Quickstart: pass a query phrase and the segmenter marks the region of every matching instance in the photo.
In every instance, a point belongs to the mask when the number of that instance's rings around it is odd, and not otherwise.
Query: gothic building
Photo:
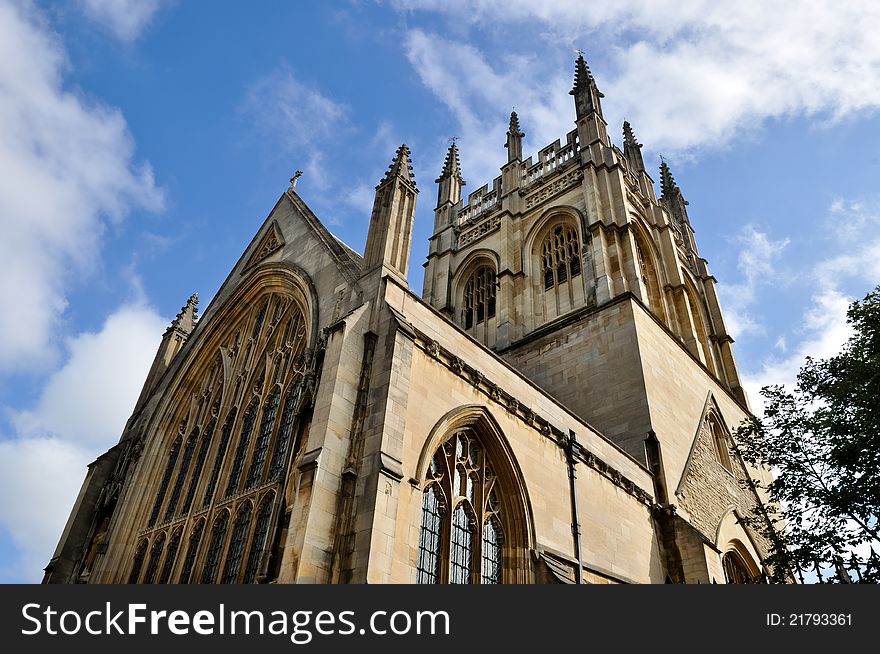
[[[575,129],[524,161],[519,116],[511,114],[502,174],[464,197],[458,150],[452,143],[440,174],[433,232],[421,296],[408,287],[410,247],[417,195],[408,146],[401,146],[377,190],[363,257],[329,233],[291,186],[280,198],[200,319],[194,295],[167,330],[120,442],[92,463],[44,580],[51,583],[740,583],[761,579],[768,543],[739,521],[762,502],[745,480],[765,473],[745,468],[729,433],[749,414],[708,262],[700,256],[684,198],[665,163],[661,166],[659,199],[630,125],[624,122],[622,150],[609,139],[598,87],[582,56],[577,58],[574,85]]]

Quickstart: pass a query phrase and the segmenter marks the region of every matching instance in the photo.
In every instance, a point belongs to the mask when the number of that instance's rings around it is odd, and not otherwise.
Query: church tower
[[[762,500],[745,482],[765,473],[747,468],[733,446],[729,432],[749,414],[708,263],[699,254],[686,199],[664,161],[658,199],[630,123],[623,123],[623,150],[608,135],[598,82],[580,55],[573,75],[574,130],[523,160],[526,117],[511,113],[498,176],[464,196],[459,143],[450,143],[440,174],[422,296],[410,290],[407,278],[417,192],[408,146],[401,144],[376,190],[363,257],[329,232],[301,196],[294,175],[198,321],[193,295],[166,332],[140,396],[117,444],[91,464],[44,580],[48,583],[736,583],[761,579],[767,543],[739,519],[760,508]]]

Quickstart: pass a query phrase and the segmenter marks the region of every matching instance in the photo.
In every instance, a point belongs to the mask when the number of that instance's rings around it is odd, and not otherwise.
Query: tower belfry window
[[[543,277],[545,290],[548,290],[581,274],[580,243],[576,232],[570,225],[557,225],[543,242],[541,252]]]
[[[466,284],[464,295],[464,324],[466,329],[470,329],[475,325],[494,317],[496,313],[496,276],[494,270],[489,266],[481,266],[471,275]]]

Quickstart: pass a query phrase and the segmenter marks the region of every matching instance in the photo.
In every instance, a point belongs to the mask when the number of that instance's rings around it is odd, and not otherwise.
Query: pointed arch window
[[[225,493],[225,497],[230,497],[236,493],[240,481],[249,447],[251,436],[253,432],[258,407],[258,403],[255,399],[251,404],[244,417],[240,436]]]
[[[257,521],[245,571],[243,583],[248,584],[254,583],[266,544],[266,540],[269,530],[273,501],[275,496],[274,493],[270,493],[265,498],[262,503],[258,514]]]
[[[128,581],[129,584],[134,584],[138,582],[149,543],[147,539],[143,539],[139,544],[137,548],[131,572]]]
[[[222,432],[221,439],[214,461],[211,475],[203,499],[203,507],[207,507],[213,498],[214,493],[217,485],[228,446],[231,439],[231,435],[235,420],[237,408],[233,407],[226,419]]]
[[[276,389],[272,393],[264,406],[259,435],[252,457],[246,481],[245,488],[252,488],[261,483],[265,462],[270,440],[274,429],[275,420],[280,400],[280,392]]]
[[[211,538],[201,580],[201,584],[211,584],[215,583],[220,562],[220,559],[224,544],[229,517],[228,511],[223,511],[215,520],[211,533]]]
[[[496,490],[497,478],[475,433],[467,429],[456,433],[439,448],[432,460],[424,492],[418,554],[417,583],[495,584],[502,582],[504,558],[502,544],[502,514]]]
[[[733,471],[729,448],[725,431],[716,415],[710,414],[708,421],[709,428],[713,443],[715,456],[718,462],[727,470],[732,473]]]
[[[494,269],[487,264],[476,269],[471,275],[466,283],[464,293],[464,321],[465,329],[469,329],[485,320],[495,317],[496,313],[496,289],[497,281]]]
[[[544,289],[548,290],[581,274],[580,242],[577,233],[570,225],[563,224],[555,226],[543,242],[541,249],[542,272],[544,281]]]
[[[243,557],[246,541],[250,526],[252,513],[252,503],[246,502],[244,506],[240,509],[233,528],[229,550],[227,554],[224,572],[221,583],[226,584],[234,583],[237,579]]]
[[[159,516],[162,505],[176,464],[180,449],[182,440],[179,435],[175,440],[171,448],[165,470],[155,500],[148,524],[148,528],[154,526]]]
[[[161,532],[155,539],[154,543],[150,551],[150,556],[145,575],[142,583],[147,584],[153,584],[164,547],[166,535],[165,532]]]
[[[188,584],[191,578],[205,526],[205,520],[201,519],[193,529],[189,541],[187,551],[180,579],[180,584]]]
[[[183,529],[179,527],[172,535],[168,545],[164,564],[158,580],[158,584],[166,584],[169,582],[176,558],[179,547]]]
[[[180,467],[178,471],[172,491],[164,516],[164,521],[169,521],[174,517],[183,488],[196,447],[198,436],[198,429],[195,429],[189,437],[185,445]]]

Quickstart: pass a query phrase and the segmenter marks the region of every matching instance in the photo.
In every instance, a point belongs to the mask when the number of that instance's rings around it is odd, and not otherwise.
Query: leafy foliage
[[[773,529],[764,514],[751,516],[747,521],[773,543],[769,561],[779,582],[801,571],[813,571],[817,565],[837,567],[831,581],[846,581],[845,563],[853,569],[853,579],[876,583],[880,580],[880,558],[873,551],[878,542],[878,507],[880,503],[880,285],[862,300],[851,304],[846,317],[854,332],[839,354],[827,359],[807,359],[797,376],[797,385],[791,392],[780,386],[764,387],[761,392],[767,403],[763,420],[752,418],[737,429],[734,437],[741,455],[751,464],[771,467],[775,478],[770,484],[753,483],[766,491],[772,501],[767,509],[771,520],[784,520],[784,529]]]

